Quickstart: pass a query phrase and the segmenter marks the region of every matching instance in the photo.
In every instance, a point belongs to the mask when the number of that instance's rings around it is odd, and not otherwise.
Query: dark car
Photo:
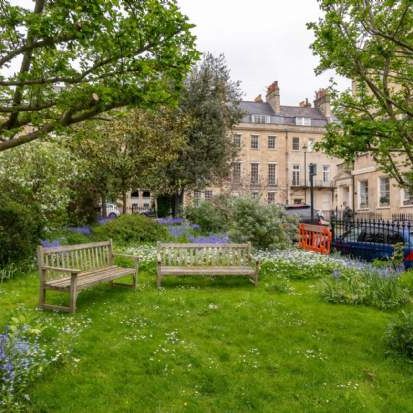
[[[288,205],[284,207],[287,215],[294,216],[298,218],[300,223],[309,223],[321,225],[325,225],[325,222],[322,221],[320,215],[314,210],[314,220],[311,220],[311,209],[309,205],[303,204],[298,205]]]
[[[357,258],[368,261],[372,261],[378,259],[388,259],[392,257],[394,252],[394,245],[400,243],[404,245],[404,265],[406,269],[413,267],[413,234],[408,231],[406,227],[400,226],[386,226],[378,224],[374,225],[363,225],[350,228],[342,234],[334,238],[333,243],[333,247],[338,251],[346,255],[350,255]]]

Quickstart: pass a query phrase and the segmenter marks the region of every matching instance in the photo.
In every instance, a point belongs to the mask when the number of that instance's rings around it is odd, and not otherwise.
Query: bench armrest
[[[161,264],[162,261],[161,256],[160,254],[157,254],[157,263],[160,264]]]
[[[66,268],[61,267],[45,266],[41,266],[41,269],[44,270],[55,271],[59,272],[76,274],[81,272],[81,270],[80,269]]]
[[[140,257],[138,256],[125,254],[113,253],[113,257],[121,257],[133,259],[136,261],[139,261],[140,259]]]

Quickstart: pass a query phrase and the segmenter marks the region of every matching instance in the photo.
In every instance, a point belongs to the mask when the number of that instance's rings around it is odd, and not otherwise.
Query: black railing
[[[377,259],[387,259],[393,256],[395,244],[403,245],[403,254],[406,267],[410,267],[410,262],[407,266],[406,262],[410,261],[413,267],[413,254],[409,256],[413,243],[411,237],[413,227],[410,221],[386,221],[382,219],[361,219],[345,217],[333,217],[331,220],[331,226],[333,242],[333,249],[344,254],[353,256],[360,259],[371,261]]]

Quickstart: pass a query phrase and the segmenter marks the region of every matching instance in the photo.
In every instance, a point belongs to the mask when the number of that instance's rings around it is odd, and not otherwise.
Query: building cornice
[[[280,133],[285,132],[297,133],[312,134],[324,134],[326,130],[324,127],[304,126],[273,124],[247,123],[241,123],[234,126],[233,129],[234,132],[239,131],[253,131],[272,132],[276,132]]]

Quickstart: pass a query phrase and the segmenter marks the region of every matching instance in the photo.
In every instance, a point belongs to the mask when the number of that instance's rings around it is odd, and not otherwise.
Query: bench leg
[[[110,285],[113,287],[117,286],[120,287],[124,287],[136,289],[138,284],[138,271],[135,272],[135,273],[131,275],[132,279],[132,283],[130,284],[124,283],[120,283],[113,281],[115,280],[110,281]]]
[[[138,280],[138,269],[132,276],[132,288],[135,289],[137,288]]]
[[[40,289],[39,306],[40,309],[47,310],[59,311],[68,312],[73,312],[71,306],[64,306],[49,304],[46,303],[46,293],[47,289],[41,285]]]
[[[40,285],[39,294],[39,307],[42,308],[46,303],[46,288],[42,285]]]
[[[75,312],[76,312],[77,291],[77,279],[73,277],[72,278],[72,279],[70,287],[70,312],[74,313]]]
[[[162,277],[158,272],[157,276],[157,280],[156,278],[157,284],[157,288],[161,288],[161,285]]]

